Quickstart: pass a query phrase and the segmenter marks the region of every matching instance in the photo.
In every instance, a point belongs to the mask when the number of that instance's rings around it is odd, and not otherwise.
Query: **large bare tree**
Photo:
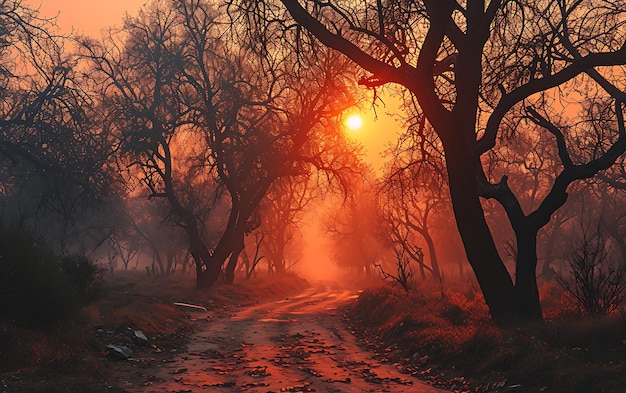
[[[536,281],[536,240],[538,231],[549,222],[551,215],[566,202],[568,186],[577,180],[587,178],[611,166],[626,148],[626,134],[623,117],[624,95],[624,65],[626,61],[626,11],[621,1],[609,0],[458,1],[452,0],[392,1],[381,0],[357,2],[324,0],[303,1],[283,0],[278,3],[244,1],[236,3],[259,21],[289,20],[285,13],[326,45],[346,55],[366,71],[360,84],[373,88],[390,83],[399,84],[411,92],[443,146],[454,214],[466,253],[494,319],[507,323],[515,318],[538,319],[542,317]],[[545,133],[553,139],[551,154],[559,157],[561,169],[535,208],[524,210],[505,176],[496,180],[488,177],[481,162],[492,149],[506,148],[508,136],[520,133]],[[504,208],[515,233],[517,254],[514,280],[509,274],[496,247],[481,204],[481,198],[495,198]],[[575,159],[570,154],[570,148],[577,143],[586,147],[586,154]]]
[[[223,12],[207,2],[192,0],[155,1],[144,8],[137,17],[127,19],[120,35],[112,35],[103,45],[85,39],[83,48],[93,61],[95,73],[102,81],[103,102],[109,114],[110,126],[119,138],[121,151],[133,177],[140,180],[149,193],[148,197],[167,200],[172,215],[184,229],[196,267],[197,286],[209,287],[224,273],[227,282],[233,281],[237,260],[244,247],[244,236],[256,227],[254,213],[274,181],[283,177],[301,175],[310,165],[325,171],[332,177],[349,168],[352,160],[337,123],[342,109],[350,106],[353,100],[345,78],[340,77],[349,64],[328,50],[312,53],[308,60],[297,62],[291,53],[259,53],[248,46],[239,31],[241,26],[225,19]],[[215,242],[205,236],[211,225],[219,227],[220,234]],[[218,206],[225,206],[225,215],[215,215]]]

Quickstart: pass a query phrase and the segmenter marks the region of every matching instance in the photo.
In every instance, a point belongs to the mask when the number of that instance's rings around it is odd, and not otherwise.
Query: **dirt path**
[[[355,292],[318,287],[307,289],[297,296],[274,302],[263,303],[234,309],[230,316],[213,314],[195,314],[199,329],[189,340],[186,351],[180,354],[171,362],[159,365],[156,369],[145,370],[143,384],[127,383],[124,389],[129,392],[288,392],[402,392],[425,393],[444,392],[400,371],[396,365],[375,360],[367,351],[360,347],[337,311],[338,307],[356,297]]]

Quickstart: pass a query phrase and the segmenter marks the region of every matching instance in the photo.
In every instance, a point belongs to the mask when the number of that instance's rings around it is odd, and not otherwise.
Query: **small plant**
[[[571,295],[576,302],[590,315],[606,315],[618,309],[623,301],[626,288],[626,269],[624,265],[611,258],[610,246],[598,223],[595,233],[591,234],[583,227],[582,236],[572,253],[566,257],[570,267],[571,279],[566,279],[557,274],[556,279],[560,286]]]
[[[396,273],[395,275],[384,270],[382,264],[378,263],[374,263],[374,265],[384,280],[390,279],[391,281],[401,285],[404,290],[408,292],[411,288],[412,278],[414,275],[411,264],[411,260],[405,253],[405,249],[397,245],[394,249]]]

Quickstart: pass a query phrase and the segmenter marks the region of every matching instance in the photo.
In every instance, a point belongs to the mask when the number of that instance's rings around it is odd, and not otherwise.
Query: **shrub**
[[[566,257],[571,271],[571,279],[566,279],[559,275],[555,276],[557,281],[573,298],[582,308],[586,312],[591,315],[605,315],[619,308],[622,303],[626,287],[626,269],[623,264],[613,260],[609,249],[610,245],[601,231],[599,223],[594,235],[585,230],[571,254]]]
[[[61,260],[61,267],[64,273],[75,287],[79,291],[80,295],[84,296],[88,299],[92,298],[98,286],[102,281],[106,268],[95,263],[87,257],[79,254],[62,257]]]
[[[84,300],[86,291],[97,279],[91,263],[80,257],[60,258],[39,238],[23,228],[15,227],[13,228],[0,228],[0,318],[31,326],[43,326],[64,318],[77,309]]]
[[[403,247],[397,246],[393,249],[396,257],[395,262],[396,274],[384,270],[382,264],[374,264],[380,275],[385,280],[390,280],[394,283],[399,284],[407,293],[411,288],[414,275],[411,264],[411,260],[407,254],[409,254]],[[420,248],[415,249],[419,251],[416,255],[423,255]]]

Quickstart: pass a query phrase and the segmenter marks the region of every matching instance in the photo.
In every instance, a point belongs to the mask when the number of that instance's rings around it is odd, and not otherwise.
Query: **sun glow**
[[[358,115],[351,115],[346,121],[346,125],[349,129],[354,131],[359,129],[361,128],[363,123],[362,118]]]

